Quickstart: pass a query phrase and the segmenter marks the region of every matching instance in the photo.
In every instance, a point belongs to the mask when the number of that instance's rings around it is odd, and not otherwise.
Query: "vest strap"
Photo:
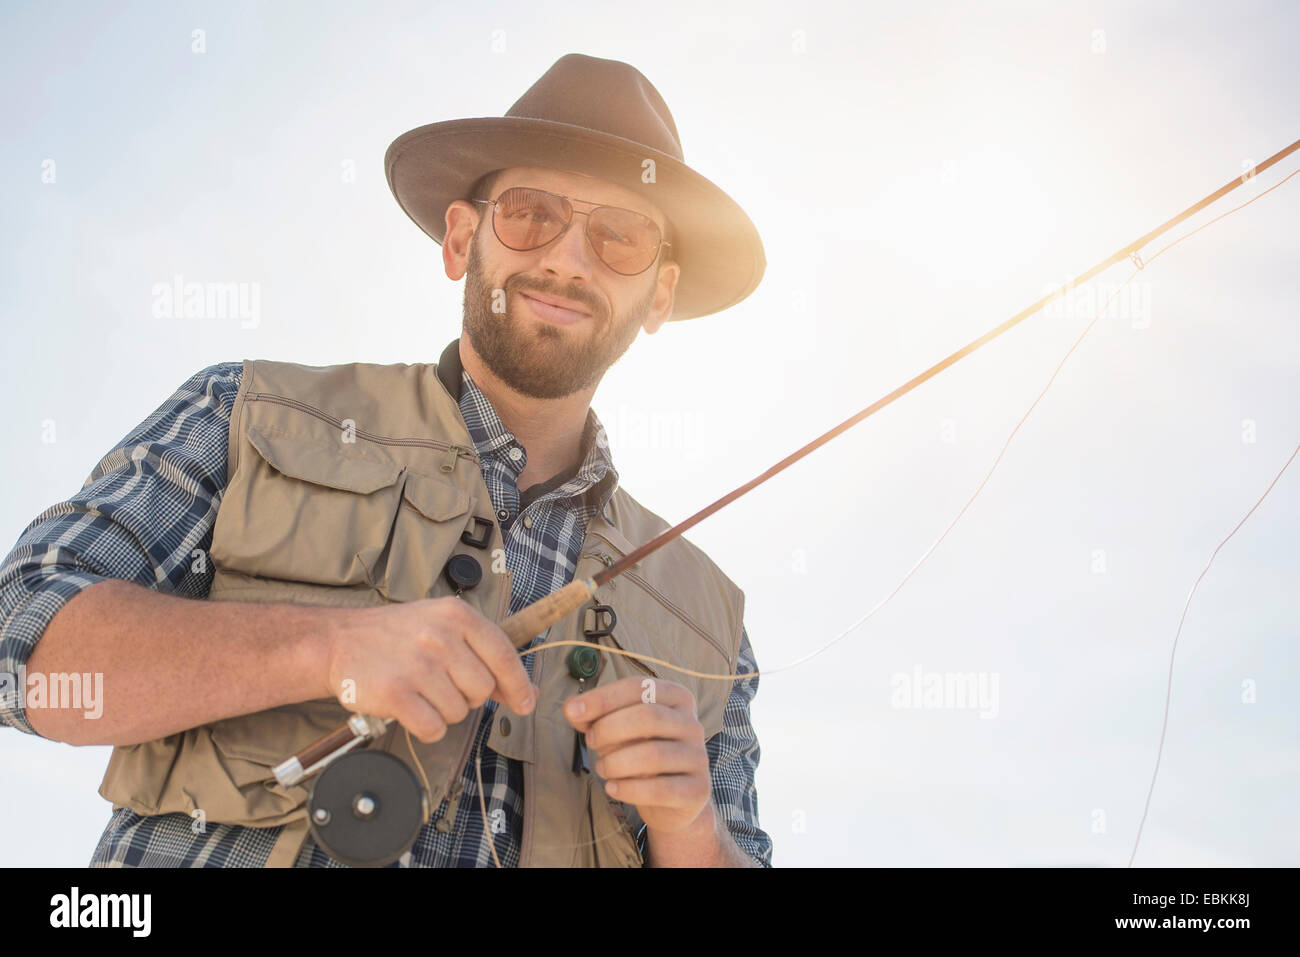
[[[309,830],[309,823],[304,813],[304,816],[285,825],[275,843],[265,865],[268,868],[286,868],[293,867],[304,843]]]

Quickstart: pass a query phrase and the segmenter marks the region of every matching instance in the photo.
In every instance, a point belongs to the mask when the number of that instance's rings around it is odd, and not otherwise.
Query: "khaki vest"
[[[498,623],[508,615],[512,572],[491,557],[503,538],[469,433],[434,364],[350,364],[321,367],[247,359],[230,419],[227,479],[209,553],[215,572],[211,600],[364,606],[439,597],[454,593],[442,572],[450,554],[473,554],[485,571],[480,584],[461,597]],[[261,827],[284,826],[267,866],[293,866],[307,837],[306,804],[311,780],[286,788],[276,783],[270,768],[347,719],[349,712],[333,699],[320,699],[226,719],[148,742],[114,748],[99,794],[144,816],[202,810],[206,822]],[[534,654],[533,679],[542,690],[533,714],[522,716],[500,704],[488,742],[494,751],[523,762],[525,805],[520,866],[641,866],[635,835],[641,823],[634,807],[609,799],[593,774],[572,772],[574,732],[559,708],[579,688],[567,665],[568,646]],[[598,628],[591,602],[549,628],[546,638],[588,640],[664,659],[704,673],[735,673],[743,623],[744,594],[698,547],[679,537],[601,588],[597,600],[614,608],[618,620],[612,636],[584,639],[584,628]],[[599,514],[589,523],[575,574],[587,578],[669,527],[619,487],[609,501],[610,522]],[[450,831],[456,814],[481,813],[476,801],[459,807],[461,777],[483,709],[475,709],[440,741],[427,745],[410,736],[431,785],[430,809],[448,799],[448,811],[433,826]],[[645,674],[681,684],[693,694],[707,739],[720,731],[731,682],[692,677],[616,654],[607,654],[594,685]],[[405,735],[395,721],[377,746],[412,764]],[[462,531],[481,537],[487,527],[473,516],[491,522],[489,549],[465,545]]]

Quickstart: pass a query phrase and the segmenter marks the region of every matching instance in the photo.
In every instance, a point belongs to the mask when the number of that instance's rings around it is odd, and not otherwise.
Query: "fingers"
[[[420,685],[418,693],[436,709],[447,724],[456,724],[464,720],[469,714],[470,706],[465,697],[445,670],[432,668]]]
[[[697,719],[678,710],[659,705],[638,704],[621,709],[594,722],[585,733],[587,745],[603,758],[635,742],[658,739],[681,742],[699,748],[704,744],[703,729]]]
[[[446,735],[448,728],[446,723],[435,708],[417,692],[411,691],[399,698],[399,709],[396,717],[399,723],[424,743],[433,743],[440,740]]]
[[[603,753],[593,768],[599,776],[608,780],[694,773],[699,769],[701,756],[699,745],[675,740],[647,740],[628,744],[608,754]]]
[[[468,646],[491,674],[495,687],[495,694],[489,689],[489,696],[497,697],[519,714],[528,714],[535,704],[534,690],[518,652],[499,626],[475,612],[475,618],[469,622],[464,634]]]
[[[517,652],[501,628],[459,597],[398,604],[349,617],[330,651],[328,669],[330,691],[350,710],[394,718],[426,744],[445,737],[448,727],[464,721],[491,697],[521,714],[529,714],[536,705],[536,691]]]
[[[707,776],[676,774],[641,778],[609,779],[606,783],[606,793],[622,802],[635,805],[641,808],[686,808],[696,811],[707,803],[711,794]],[[688,813],[687,820],[692,818]]]
[[[693,720],[696,716],[694,697],[688,689],[674,682],[661,679],[632,677],[620,680],[569,698],[564,704],[564,715],[576,730],[586,732],[594,722],[619,710],[642,704],[658,704],[670,709],[687,712]]]
[[[456,643],[451,646],[440,664],[472,709],[481,706],[492,694],[496,687],[496,680],[484,662],[465,643]]]

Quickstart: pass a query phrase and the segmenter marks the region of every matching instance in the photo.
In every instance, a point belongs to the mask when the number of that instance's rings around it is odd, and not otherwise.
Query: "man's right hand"
[[[329,645],[327,691],[350,710],[396,720],[423,742],[433,743],[445,737],[448,727],[461,721],[490,698],[525,715],[535,706],[537,690],[530,682],[520,656],[501,628],[460,597],[443,597],[354,610],[340,617],[340,625]]]

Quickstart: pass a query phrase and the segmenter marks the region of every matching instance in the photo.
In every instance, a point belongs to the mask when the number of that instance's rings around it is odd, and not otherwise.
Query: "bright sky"
[[[633,63],[671,106],[689,163],[739,201],[761,231],[770,265],[759,289],[738,307],[641,337],[595,396],[625,488],[669,522],[687,517],[1300,135],[1294,4],[1067,3],[911,4],[665,3],[634,8],[577,0],[561,16],[537,4],[269,3],[6,4],[0,15],[4,229],[0,233],[5,349],[0,440],[11,455],[0,511],[6,551],[34,515],[77,490],[100,456],[195,371],[214,362],[259,356],[307,363],[432,361],[461,328],[461,286],[443,275],[438,248],[397,208],[382,174],[384,150],[403,131],[441,119],[500,115],[560,56],[573,51]],[[1156,760],[1174,634],[1191,583],[1300,442],[1296,245],[1300,176],[1144,269],[1071,357],[970,510],[910,582],[870,621],[811,662],[764,678],[752,714],[763,748],[756,789],[777,865],[1125,865]],[[746,622],[761,668],[786,664],[829,642],[889,594],[966,502],[1100,300],[1133,270],[1119,265],[1065,308],[1035,317],[695,528],[689,535],[747,592]],[[1300,463],[1223,549],[1193,600],[1178,644],[1168,738],[1137,865],[1300,865],[1298,749]],[[96,792],[110,749],[73,747],[0,731],[0,864],[86,863],[110,813]],[[259,322],[153,318],[150,291],[175,277],[259,284]],[[982,675],[996,709],[899,707],[917,676]],[[1299,153],[1172,235],[1183,233],[1300,168]]]

